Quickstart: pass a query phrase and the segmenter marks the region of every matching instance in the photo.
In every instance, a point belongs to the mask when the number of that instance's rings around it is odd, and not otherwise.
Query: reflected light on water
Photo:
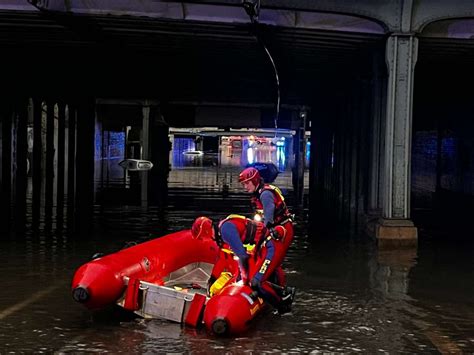
[[[95,230],[92,234],[71,236],[53,230],[33,232],[10,239],[0,239],[0,273],[3,279],[0,294],[0,343],[4,353],[62,353],[66,352],[135,353],[222,353],[234,351],[238,353],[312,353],[316,352],[343,353],[474,353],[474,328],[472,249],[451,245],[442,248],[424,245],[421,249],[392,252],[376,251],[367,239],[338,233],[337,226],[320,240],[309,227],[302,212],[295,227],[295,239],[283,264],[290,284],[296,286],[297,290],[293,311],[283,316],[268,314],[255,322],[247,333],[235,338],[216,338],[202,329],[190,329],[169,322],[128,318],[113,309],[93,314],[72,300],[70,286],[74,271],[98,252],[111,253],[119,250],[130,241],[141,242],[190,227],[195,217],[200,214],[220,219],[231,213],[249,213],[249,200],[238,183],[238,171],[248,162],[247,147],[221,145],[219,153],[187,157],[181,153],[195,142],[191,140],[181,144],[175,144],[169,181],[170,189],[169,204],[165,211],[137,206],[97,206],[94,215]],[[291,186],[289,147],[288,139],[285,147],[259,145],[253,149],[254,159],[274,162],[282,171],[275,184],[286,189]],[[228,193],[222,196],[225,185]]]
[[[360,352],[370,354],[381,352],[394,353],[474,352],[472,313],[472,286],[464,284],[472,275],[472,259],[467,248],[454,250],[429,248],[399,252],[383,252],[375,250],[366,241],[332,233],[323,241],[313,238],[303,218],[297,219],[295,238],[284,263],[289,284],[296,286],[297,290],[293,311],[283,316],[266,314],[255,322],[247,333],[234,338],[216,338],[202,329],[189,329],[166,321],[127,318],[115,309],[106,310],[100,314],[94,314],[72,301],[70,285],[73,272],[96,252],[110,253],[119,250],[129,241],[141,241],[190,227],[197,213],[223,218],[228,212],[243,213],[248,210],[248,196],[224,198],[194,193],[172,196],[170,208],[161,215],[157,210],[121,206],[103,211],[96,211],[96,234],[66,238],[59,234],[26,235],[10,241],[1,241],[0,250],[2,285],[0,296],[0,310],[6,310],[0,324],[0,343],[4,352],[31,353],[97,352],[120,353],[189,353],[255,352],[302,353],[318,352],[347,353]],[[212,175],[212,167],[207,170]]]

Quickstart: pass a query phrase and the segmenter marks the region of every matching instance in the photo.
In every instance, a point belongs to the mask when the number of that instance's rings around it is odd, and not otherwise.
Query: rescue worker
[[[247,192],[251,193],[251,203],[255,213],[255,217],[262,220],[271,234],[276,226],[282,226],[285,230],[285,237],[282,241],[284,248],[283,258],[294,238],[293,221],[293,217],[287,207],[283,196],[279,188],[273,185],[265,184],[259,172],[256,168],[250,167],[243,170],[239,175],[239,181]],[[281,266],[275,270],[274,281],[281,286],[286,286],[286,278]],[[283,260],[276,261],[281,265]]]
[[[240,215],[230,215],[217,224],[207,217],[198,217],[193,224],[191,231],[194,238],[214,238],[222,252],[211,273],[210,284],[217,279],[224,268],[234,268],[227,256],[229,254],[238,258],[240,278],[245,284],[249,284],[260,296],[282,314],[290,311],[293,298],[293,293],[282,295],[275,291],[275,286],[270,283],[268,279],[279,265],[277,261],[282,259],[279,255],[283,252],[284,246],[280,241],[273,238],[263,224]],[[285,229],[278,225],[273,232],[282,234],[279,239],[284,238]]]

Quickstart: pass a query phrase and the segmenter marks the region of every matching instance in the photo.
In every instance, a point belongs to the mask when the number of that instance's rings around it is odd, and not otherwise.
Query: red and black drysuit
[[[272,281],[281,286],[286,286],[286,279],[285,274],[281,266],[282,261],[288,250],[293,240],[294,236],[293,221],[292,216],[288,209],[283,196],[279,188],[273,185],[269,184],[260,183],[251,197],[251,203],[255,212],[263,216],[263,221],[268,229],[272,232],[276,226],[282,226],[284,229],[284,238],[282,238],[283,251],[275,263],[279,265],[275,270],[274,279]]]
[[[212,272],[212,278],[217,279],[222,271],[226,269],[235,275],[235,269],[238,267],[240,271],[240,276],[244,282],[250,281],[250,285],[257,290],[258,294],[274,307],[277,307],[281,298],[269,281],[269,278],[280,265],[286,250],[283,239],[281,240],[274,239],[262,222],[257,222],[239,215],[231,215],[220,222],[216,232],[221,240],[220,244],[221,252],[219,259],[215,265]],[[250,255],[244,245],[256,245]],[[234,254],[238,258],[239,266],[233,259]]]

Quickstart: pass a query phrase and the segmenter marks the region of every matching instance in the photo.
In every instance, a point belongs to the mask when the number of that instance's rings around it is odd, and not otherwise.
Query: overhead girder
[[[378,31],[391,32],[421,32],[429,23],[450,18],[463,18],[474,16],[474,8],[472,2],[463,0],[452,1],[432,0],[379,0],[375,3],[371,0],[360,0],[356,2],[351,0],[323,0],[319,1],[303,0],[276,0],[268,1],[262,0],[259,21],[279,26],[292,27],[311,27],[317,25],[320,29],[323,24],[313,20],[305,19],[306,14],[317,12],[328,14],[326,20],[331,19],[331,13],[341,17],[333,17],[331,22],[326,21],[325,26],[333,26],[325,29],[346,31],[355,26],[361,33],[366,25],[366,32],[377,31],[377,27],[368,24],[371,22],[379,24]],[[242,0],[191,0],[183,1],[157,0],[141,1],[125,0],[110,2],[94,2],[83,0],[71,0],[67,1],[55,0],[28,0],[38,8],[49,11],[68,12],[82,14],[132,15],[137,16],[160,17],[178,20],[193,20],[225,22],[245,22],[249,20],[245,13],[235,8],[242,7]],[[9,1],[11,7],[25,8],[24,1]],[[353,23],[355,16],[360,18],[360,24]],[[352,16],[352,21],[348,17],[344,22],[344,16]]]

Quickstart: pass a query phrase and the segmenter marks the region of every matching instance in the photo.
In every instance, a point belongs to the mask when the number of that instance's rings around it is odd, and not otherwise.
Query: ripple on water
[[[168,233],[189,227],[197,214],[210,214],[217,218],[232,212],[242,213],[248,209],[246,195],[230,199],[193,193],[178,196],[164,213],[155,208],[145,209],[138,207],[115,207],[95,211],[96,231],[88,236],[71,236],[55,232],[24,235],[0,245],[2,285],[0,296],[0,314],[19,305],[39,289],[58,284],[58,288],[30,304],[24,303],[20,311],[9,314],[0,320],[0,342],[4,352],[31,353],[41,351],[48,353],[179,353],[208,354],[229,352],[234,348],[236,353],[355,353],[426,353],[439,352],[438,348],[459,349],[467,353],[474,352],[473,305],[458,300],[472,298],[472,288],[456,289],[456,298],[440,289],[453,290],[453,284],[469,280],[469,273],[462,274],[463,267],[472,271],[472,259],[449,259],[450,255],[444,255],[442,270],[435,270],[434,256],[421,255],[410,271],[406,266],[386,265],[357,240],[339,238],[330,234],[331,241],[323,243],[312,240],[310,231],[303,222],[296,226],[297,237],[284,263],[289,283],[298,287],[292,312],[283,316],[269,314],[256,321],[248,333],[235,338],[222,339],[211,336],[204,329],[192,330],[167,322],[143,320],[117,320],[112,313],[102,322],[70,298],[70,283],[74,271],[97,251],[110,252],[118,250],[129,241],[143,241]]]

